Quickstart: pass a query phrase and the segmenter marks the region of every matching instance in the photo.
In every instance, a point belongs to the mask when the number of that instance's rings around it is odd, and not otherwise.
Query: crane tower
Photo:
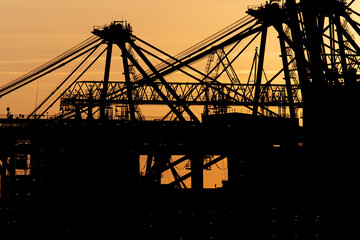
[[[358,12],[352,9],[353,1],[272,0],[258,6],[248,6],[246,16],[191,47],[175,55],[170,54],[139,37],[127,21],[114,21],[107,25],[94,27],[89,38],[50,61],[28,73],[0,87],[0,97],[3,97],[67,65],[75,65],[72,69],[29,115],[12,115],[8,109],[8,115],[0,120],[0,172],[1,176],[0,221],[4,236],[11,238],[57,234],[63,236],[113,236],[117,229],[139,228],[140,239],[319,239],[322,234],[319,227],[321,207],[325,201],[351,198],[358,179],[355,160],[359,132],[356,110],[358,105],[360,60]],[[226,164],[227,177],[221,187],[206,189],[206,176],[221,162]],[[96,65],[101,63],[101,57],[105,57],[103,79],[90,80],[87,74]],[[116,80],[111,77],[113,68],[119,68],[123,74]],[[269,74],[266,67],[277,61],[278,69]],[[238,69],[246,65],[250,69],[246,76]],[[277,49],[277,56],[268,56],[268,49]],[[46,115],[53,108],[59,109],[53,116]],[[114,56],[120,57],[121,64],[114,64]],[[162,177],[165,173],[171,176],[166,182]],[[151,116],[155,108],[159,116]]]

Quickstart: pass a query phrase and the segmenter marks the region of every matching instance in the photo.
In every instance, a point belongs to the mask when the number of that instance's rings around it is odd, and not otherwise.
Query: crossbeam
[[[220,104],[238,106],[246,106],[253,105],[255,90],[255,84],[224,84],[220,85],[205,83],[190,83],[168,82],[169,86],[175,91],[185,104],[192,105]],[[61,101],[61,105],[66,109],[71,109],[75,106],[86,107],[91,96],[94,106],[99,106],[103,85],[103,81],[79,81],[67,93],[62,96]],[[282,84],[262,84],[260,87],[260,105],[269,106],[279,106],[279,104],[289,105],[289,101],[287,97],[287,92],[286,85]],[[161,97],[154,89],[151,85],[141,85],[133,88],[132,96],[134,104],[165,104]],[[108,82],[108,90],[109,88],[107,102],[113,104],[124,104],[129,102],[128,98],[126,82]],[[294,106],[298,107],[302,107],[302,101],[299,85],[291,85],[294,101]],[[169,101],[175,104],[179,101],[171,94],[167,90],[161,83],[155,83],[160,90],[165,94]],[[206,89],[208,92],[208,96],[206,96]]]

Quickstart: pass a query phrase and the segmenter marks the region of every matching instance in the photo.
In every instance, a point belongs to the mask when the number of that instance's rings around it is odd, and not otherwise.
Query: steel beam
[[[342,28],[340,18],[340,16],[338,15],[333,18],[333,19],[337,29],[337,34],[339,47],[340,55],[340,60],[342,68],[343,75],[345,83],[349,83],[348,70],[348,68],[346,58],[345,47],[343,35],[341,30]]]
[[[314,7],[312,2],[304,1],[303,6],[302,12],[303,20],[305,28],[306,36],[304,41],[308,55],[310,65],[309,66],[311,72],[312,84],[315,87],[323,86],[326,85],[325,78],[323,72],[324,71],[323,62],[321,58],[322,48],[321,50],[322,42],[322,38],[324,18],[323,14],[314,11],[313,8]]]
[[[129,43],[141,58],[145,63],[151,70],[155,75],[161,82],[165,87],[168,92],[176,99],[178,103],[186,112],[194,122],[199,123],[201,122],[198,119],[190,109],[184,103],[183,104],[181,99],[177,94],[169,85],[165,79],[163,77],[148,59],[141,51],[135,43],[131,41],[129,41]],[[175,111],[178,112],[178,110]]]
[[[213,165],[226,158],[228,156],[222,155],[205,164],[203,164],[202,168],[203,170],[208,168]],[[178,179],[173,181],[174,182],[169,183],[169,186],[174,186],[178,184],[180,182],[178,181],[183,181],[189,178],[190,177],[192,177],[192,173],[191,172],[182,176]],[[191,155],[190,158],[192,157]]]
[[[171,102],[169,102],[166,96],[159,88],[149,76],[146,72],[133,57],[127,50],[125,52],[127,56],[134,65],[143,76],[153,88],[159,95],[161,97],[162,101],[166,103],[169,107],[177,116],[180,120],[185,121],[185,119],[182,115]]]
[[[101,40],[97,38],[90,41],[86,44],[81,44],[76,48],[74,48],[66,52],[66,54],[63,54],[28,73],[18,78],[11,82],[0,87],[0,98],[28,84],[54,71],[59,68],[60,68],[76,59],[85,54],[98,47],[100,44],[90,47],[92,45]],[[83,42],[87,42],[90,38],[89,39]]]
[[[265,55],[265,51],[267,35],[267,28],[264,28],[262,31],[261,41],[260,48],[259,59],[257,73],[255,85],[255,91],[254,100],[253,105],[254,103],[253,111],[253,115],[257,115],[258,111],[260,96],[260,89],[262,77],[264,60]]]
[[[279,40],[281,52],[281,56],[283,65],[284,76],[286,85],[287,95],[288,101],[289,103],[290,117],[294,119],[296,118],[295,113],[294,103],[293,96],[293,91],[292,91],[290,75],[288,59],[287,58],[287,52],[286,50],[285,41],[282,36],[284,35],[279,34]],[[281,29],[280,26],[279,29]]]
[[[226,104],[230,106],[248,106],[253,105],[254,88],[254,84],[224,84],[224,88],[217,88],[211,84],[208,89],[209,93],[212,97],[210,100],[206,98],[206,83],[182,83],[168,82],[169,86],[174,89],[185,104],[190,105],[197,105],[216,104],[221,99]],[[90,85],[94,85],[93,100],[94,106],[99,106],[99,100],[100,94],[98,85],[102,83],[99,82],[77,82],[70,91],[71,95],[64,95],[61,101],[62,106],[69,109],[76,105],[88,106],[89,97],[83,93],[90,90]],[[144,85],[134,88],[132,96],[134,104],[169,104],[163,101],[163,98],[155,89],[161,92],[165,91],[165,87],[159,83],[155,83],[151,86]],[[287,106],[291,104],[288,99],[281,99],[275,93],[282,92],[286,92],[288,86],[281,84],[262,84],[260,87],[260,97],[263,99],[262,104],[265,106],[278,106],[279,104]],[[108,100],[109,104],[124,103],[128,103],[129,101],[125,82],[111,82],[108,89],[116,89],[117,94],[108,93],[112,95]],[[302,107],[302,99],[300,93],[300,86],[292,84],[290,87],[292,93],[294,106],[298,107]],[[239,94],[235,94],[227,90],[230,88],[236,89],[240,92],[248,92],[248,99]],[[169,95],[166,100],[173,104],[177,104],[177,99]]]
[[[100,119],[104,119],[103,120],[106,118],[105,113],[106,103],[106,99],[108,95],[108,86],[110,71],[111,60],[112,52],[112,47],[113,43],[111,42],[108,43],[106,59],[104,76],[102,93],[101,97],[100,114]]]
[[[132,86],[130,79],[130,74],[129,69],[128,58],[126,53],[126,49],[125,42],[119,42],[119,46],[122,52],[122,56],[123,62],[124,72],[126,85],[128,102],[130,114],[130,119],[131,121],[135,121],[136,120],[135,113],[135,107],[133,102],[132,91],[133,93]]]

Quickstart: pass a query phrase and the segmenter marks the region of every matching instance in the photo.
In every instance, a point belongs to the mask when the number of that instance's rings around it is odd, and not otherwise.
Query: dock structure
[[[325,202],[351,197],[358,178],[355,160],[359,132],[356,109],[359,104],[360,48],[358,42],[360,29],[355,17],[360,15],[350,6],[354,3],[341,0],[321,1],[294,0],[280,1],[273,0],[258,6],[249,6],[246,16],[208,38],[178,54],[173,56],[135,35],[132,27],[127,21],[115,21],[107,25],[93,28],[92,36],[63,54],[0,88],[0,98],[49,74],[77,59],[78,63],[69,74],[29,115],[13,115],[10,111],[0,118],[0,166],[1,186],[0,209],[0,236],[9,239],[32,236],[93,237],[104,239],[135,229],[134,239],[320,239],[320,213],[330,209],[323,208]],[[271,77],[266,74],[267,51],[269,38],[273,37],[269,30],[276,32],[281,68]],[[226,177],[217,187],[207,188],[204,176],[221,162],[225,163]],[[255,53],[249,60],[251,67],[247,78],[240,77],[237,70],[239,57],[257,43]],[[86,74],[101,56],[105,56],[104,77],[98,81],[89,81]],[[115,50],[121,53],[123,79],[114,81],[110,78]],[[163,115],[155,118],[148,111],[153,107],[160,107]],[[61,108],[56,114],[49,116],[47,111],[55,107]],[[163,174],[171,175],[165,182]]]

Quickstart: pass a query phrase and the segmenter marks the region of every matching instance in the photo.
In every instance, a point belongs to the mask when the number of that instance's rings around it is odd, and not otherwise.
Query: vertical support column
[[[329,19],[330,33],[330,44],[331,50],[330,48],[331,54],[331,63],[332,71],[335,71],[336,67],[336,59],[335,42],[336,44],[335,37],[335,30],[334,26],[333,21],[330,17]]]
[[[103,84],[103,89],[101,97],[100,108],[100,119],[104,120],[105,118],[106,99],[107,95],[108,85],[110,70],[111,61],[112,51],[112,47],[113,43],[111,42],[108,43],[107,51],[106,60],[104,77]]]
[[[322,46],[323,42],[322,35],[324,27],[324,15],[314,11],[314,5],[312,1],[304,1],[302,8],[302,13],[303,25],[305,29],[306,36],[304,40],[306,44],[306,48],[307,52],[308,60],[310,64],[309,67],[311,72],[312,84],[315,87],[321,87],[321,88],[327,84],[325,80],[323,72],[325,71],[325,67],[322,58]]]
[[[195,190],[199,190],[203,189],[203,155],[199,153],[196,153],[192,155],[191,160],[191,188]]]
[[[309,82],[309,78],[307,66],[307,61],[304,54],[304,46],[303,33],[300,28],[298,14],[298,8],[297,4],[295,0],[287,0],[286,3],[289,17],[289,21],[288,25],[291,30],[291,33],[293,44],[292,48],[295,54],[296,59],[297,69],[303,102],[304,107],[303,108],[303,122],[304,127],[307,126],[311,126],[312,110],[309,109],[316,107],[312,105],[311,100],[311,96]],[[307,131],[304,136],[305,145],[308,141],[312,141],[312,137],[308,136]]]
[[[145,79],[149,81],[153,88],[166,103],[169,107],[177,116],[177,117],[183,121],[187,121],[185,119],[175,106],[169,101],[167,97],[157,85],[152,81],[151,81],[149,76],[146,72],[139,64],[134,58],[131,54],[126,51],[127,57],[143,76]],[[136,45],[130,41],[129,43],[134,45],[131,45],[136,52]],[[140,57],[144,56],[139,49],[137,52]],[[149,67],[153,65],[148,65]]]
[[[291,85],[290,73],[287,58],[287,54],[286,49],[285,42],[281,34],[279,34],[279,39],[280,43],[281,53],[282,60],[284,72],[285,81],[286,85],[287,95],[289,103],[290,116],[293,120],[294,119],[296,118],[295,114],[295,110],[294,106],[292,90]]]
[[[89,92],[88,105],[87,118],[88,120],[92,120],[93,118],[93,110],[92,112],[94,104],[92,93],[93,95],[92,89],[90,89]]]
[[[125,42],[121,42],[118,44],[122,52],[123,63],[125,79],[126,83],[127,91],[127,96],[129,104],[130,115],[130,119],[131,121],[135,121],[136,120],[135,113],[135,109],[132,96],[132,88],[130,80],[130,76],[128,60],[126,52]]]
[[[178,106],[181,106],[184,110],[191,118],[194,122],[199,123],[201,122],[198,119],[185,103],[184,105],[182,100],[177,94],[175,90],[171,88],[171,87],[166,81],[163,77],[148,59],[135,43],[131,41],[129,41],[129,43],[137,53],[139,56],[151,70],[155,75],[161,82],[169,93],[179,102]],[[169,102],[168,105],[173,111],[181,120],[185,120],[181,112],[167,100],[169,99],[165,96],[164,100]],[[153,86],[155,89],[154,85]]]
[[[207,82],[205,82],[205,98],[206,102],[204,106],[204,111],[203,115],[206,116],[210,115],[209,114],[209,104],[210,106],[209,100],[210,102],[209,93],[209,83]]]
[[[345,45],[343,37],[343,35],[340,29],[342,29],[340,18],[340,16],[335,16],[334,18],[334,22],[336,26],[337,29],[337,33],[339,48],[341,60],[342,72],[345,83],[345,84],[349,83],[348,74],[348,70],[346,58],[345,49]]]
[[[260,47],[259,62],[258,66],[256,79],[255,86],[254,104],[253,111],[253,115],[256,116],[258,112],[259,103],[261,82],[262,78],[263,66],[265,54],[265,50],[267,34],[267,28],[265,28],[262,32],[261,43]]]

